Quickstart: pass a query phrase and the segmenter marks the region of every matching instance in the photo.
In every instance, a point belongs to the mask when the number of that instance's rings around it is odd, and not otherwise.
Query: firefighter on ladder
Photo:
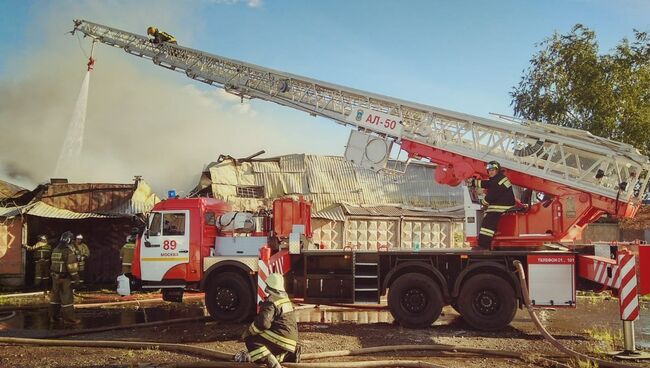
[[[80,281],[78,270],[78,264],[74,246],[72,243],[73,239],[73,234],[68,231],[63,233],[57,246],[52,252],[51,261],[51,266],[52,286],[50,295],[49,318],[52,323],[56,322],[62,319],[65,324],[76,324],[80,321],[75,319],[74,312],[73,286],[79,285]]]
[[[32,246],[24,245],[26,249],[33,252],[33,256],[35,268],[34,281],[34,286],[38,288],[43,288],[48,289],[50,280],[50,261],[52,249],[48,242],[47,235],[39,235],[37,243]]]
[[[177,44],[175,37],[163,31],[159,31],[156,26],[150,26],[147,30],[148,35],[155,38],[149,40],[152,44],[168,43]]]
[[[512,185],[509,180],[504,174],[499,163],[495,161],[491,161],[485,166],[490,179],[484,180],[470,179],[470,186],[486,189],[487,193],[480,203],[485,207],[485,212],[479,233],[478,246],[476,249],[490,249],[491,243],[496,231],[499,220],[503,213],[512,208],[516,203]]]
[[[260,305],[260,310],[254,321],[243,334],[242,338],[246,345],[247,351],[242,351],[235,356],[235,361],[242,362],[251,361],[257,363],[264,363],[271,368],[279,368],[281,362],[299,362],[301,349],[297,341],[298,337],[297,324],[293,306],[284,288],[284,280],[281,274],[272,273],[266,281],[267,286],[265,290],[268,296]]]

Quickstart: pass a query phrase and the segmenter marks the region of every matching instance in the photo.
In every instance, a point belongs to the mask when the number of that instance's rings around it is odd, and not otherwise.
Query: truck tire
[[[408,273],[398,277],[390,286],[388,298],[388,305],[392,315],[399,324],[408,328],[426,328],[436,321],[442,312],[443,304],[443,299],[439,286],[429,277],[423,274],[417,273]]]
[[[459,311],[464,320],[473,328],[484,331],[493,331],[502,329],[509,325],[516,313],[517,309],[517,302],[514,289],[507,281],[500,277],[492,274],[478,274],[465,281],[461,288],[457,302]]]
[[[216,320],[230,322],[241,322],[249,318],[253,314],[254,297],[250,283],[240,274],[233,272],[224,272],[213,275],[206,289],[205,296],[205,304],[211,316]]]

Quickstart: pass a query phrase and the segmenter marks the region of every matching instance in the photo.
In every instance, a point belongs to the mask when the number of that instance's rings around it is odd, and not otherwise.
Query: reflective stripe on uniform
[[[512,208],[512,206],[506,205],[489,205],[486,210],[486,212],[492,212],[501,213],[505,212],[511,208]]]
[[[296,348],[297,343],[296,341],[282,336],[269,330],[265,330],[260,335],[269,341],[289,351],[294,352]]]
[[[511,184],[508,178],[506,177],[504,177],[504,178],[500,180],[498,184],[501,185],[505,186],[506,188],[510,188],[511,186]]]
[[[68,304],[64,305],[61,305],[61,308],[64,308],[73,307],[73,304]]]
[[[252,322],[249,328],[249,332],[253,335],[256,335],[262,332],[262,330],[258,329],[253,322],[253,324]]]
[[[479,233],[485,235],[489,237],[493,237],[495,232],[496,231],[485,228],[481,228]]]
[[[274,304],[281,312],[283,314],[291,312],[293,312],[293,307],[289,298],[282,298],[275,301]]]
[[[263,346],[260,347],[248,353],[252,361],[255,362],[262,359],[263,358],[270,354],[270,352],[267,347],[263,345]]]
[[[133,264],[131,263],[127,263],[123,262],[122,265],[129,265],[129,266]]]

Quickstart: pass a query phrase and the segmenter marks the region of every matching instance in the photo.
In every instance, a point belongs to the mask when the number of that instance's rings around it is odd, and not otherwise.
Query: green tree
[[[595,32],[578,23],[567,35],[555,33],[536,46],[540,49],[530,61],[531,65],[524,73],[519,83],[510,94],[515,115],[524,118],[588,131],[595,135],[631,144],[646,155],[650,154],[650,39],[647,33],[634,30],[634,41],[623,40],[608,54],[599,54]]]

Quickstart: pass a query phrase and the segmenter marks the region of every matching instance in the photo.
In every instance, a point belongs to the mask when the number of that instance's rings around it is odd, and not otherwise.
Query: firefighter
[[[167,43],[177,44],[175,37],[163,31],[159,31],[156,27],[152,26],[151,26],[147,28],[147,33],[150,37],[151,36],[155,38],[149,40],[150,42],[154,44]]]
[[[76,235],[74,244],[73,248],[75,249],[75,253],[77,257],[79,268],[80,284],[83,284],[85,279],[85,271],[86,261],[90,255],[90,251],[88,246],[83,242],[84,238],[82,234]]]
[[[482,180],[470,179],[470,185],[486,189],[487,193],[480,203],[485,207],[485,212],[480,229],[477,249],[489,249],[497,227],[500,218],[502,214],[515,205],[515,197],[513,191],[512,185],[509,180],[504,174],[499,163],[495,161],[491,161],[485,166],[489,177],[489,180]]]
[[[35,269],[34,280],[34,286],[39,289],[41,288],[48,289],[50,280],[50,262],[52,247],[48,244],[47,235],[39,235],[37,243],[32,246],[24,245],[27,250],[33,252],[33,257]]]
[[[50,322],[54,323],[62,319],[65,324],[78,324],[79,320],[75,319],[74,312],[73,287],[79,285],[80,279],[78,272],[78,263],[74,245],[72,244],[73,238],[73,233],[68,231],[63,233],[57,246],[52,252],[51,261],[51,270],[52,284],[50,296],[49,316]]]
[[[268,367],[279,368],[281,362],[299,362],[301,349],[298,343],[298,337],[297,324],[293,306],[285,290],[283,276],[274,272],[267,278],[265,292],[269,295],[260,305],[259,313],[247,330],[243,333],[242,338],[246,345],[247,351],[242,351],[235,356],[235,360],[240,362],[251,361],[255,363],[265,363]]]
[[[135,247],[136,237],[138,233],[138,228],[133,228],[130,235],[126,237],[126,242],[120,250],[120,259],[122,267],[122,273],[126,275],[131,275],[131,268]]]

